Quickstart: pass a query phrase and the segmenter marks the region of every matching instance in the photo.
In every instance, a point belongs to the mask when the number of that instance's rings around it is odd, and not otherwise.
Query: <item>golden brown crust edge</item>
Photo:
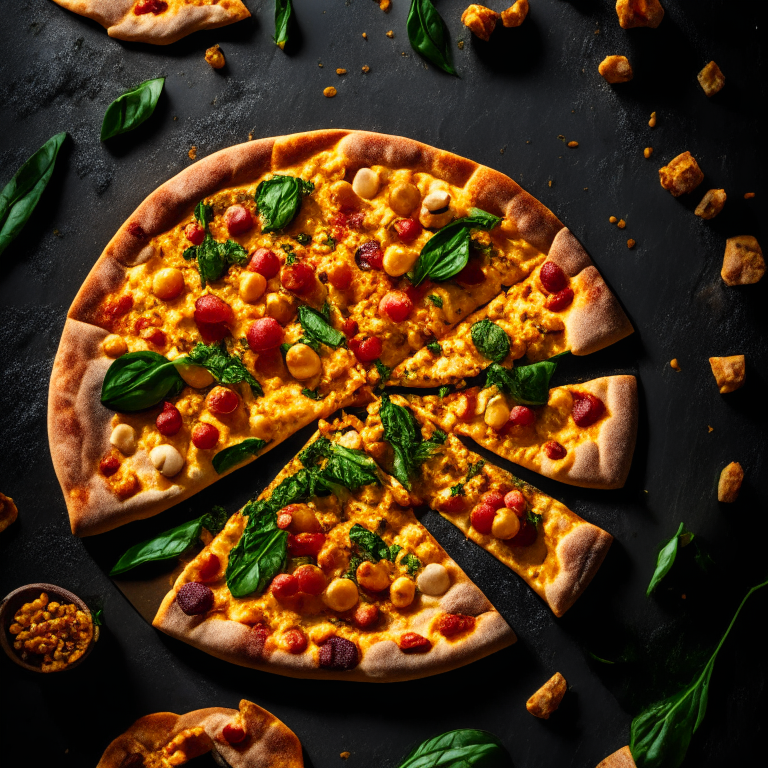
[[[226,9],[224,3],[197,6],[183,5],[174,13],[171,9],[158,16],[150,13],[137,16],[132,11],[135,0],[57,0],[53,1],[60,6],[79,15],[95,20],[105,28],[109,36],[121,40],[162,45],[170,44],[196,31],[221,27],[250,17],[250,12],[240,0],[228,0]]]
[[[636,768],[636,764],[632,756],[629,746],[626,746],[613,753],[601,761],[596,768]]]

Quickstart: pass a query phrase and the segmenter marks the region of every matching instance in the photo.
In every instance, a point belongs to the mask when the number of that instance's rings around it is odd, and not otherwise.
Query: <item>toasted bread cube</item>
[[[461,20],[464,25],[469,28],[471,32],[481,39],[487,42],[496,25],[499,18],[500,14],[484,6],[477,4],[472,4],[462,13]]]
[[[636,764],[633,758],[629,747],[626,746],[613,753],[600,762],[596,768],[636,768]]]
[[[724,357],[713,357],[709,358],[712,371],[721,394],[733,392],[743,386],[745,378],[745,355],[735,355]]]
[[[501,12],[501,17],[504,27],[517,27],[521,25],[527,16],[529,9],[529,4],[528,0],[516,0],[516,2],[506,10]]]
[[[603,60],[598,67],[599,74],[610,84],[621,83],[630,81],[633,77],[633,72],[630,64],[627,58],[622,55],[610,55]]]
[[[752,236],[738,236],[727,239],[723,263],[721,271],[721,277],[728,286],[753,284],[761,280],[766,270],[766,266],[762,251],[757,240]]]
[[[714,61],[710,61],[697,75],[699,83],[707,96],[710,97],[719,92],[725,84],[725,77],[719,67]]]
[[[744,475],[743,467],[737,462],[732,462],[722,470],[718,485],[718,501],[725,503],[732,503],[736,501],[743,481]]]
[[[672,195],[676,197],[693,191],[704,179],[704,175],[695,159],[689,151],[680,154],[659,170],[660,182],[662,187],[670,191]]]
[[[721,189],[712,189],[706,193],[695,210],[695,215],[707,220],[712,219],[722,211],[727,198],[725,190]]]
[[[529,698],[526,704],[527,710],[536,717],[543,719],[548,719],[553,712],[558,708],[567,689],[567,684],[563,676],[559,672],[554,675],[539,689]]]
[[[664,14],[663,8],[658,0],[616,0],[616,10],[620,25],[624,29],[639,27],[645,27],[656,28],[662,21]]]

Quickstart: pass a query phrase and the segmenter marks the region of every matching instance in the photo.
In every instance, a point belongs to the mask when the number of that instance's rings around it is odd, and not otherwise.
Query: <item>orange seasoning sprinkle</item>
[[[193,145],[188,152],[188,156],[191,160],[195,160],[197,155],[197,147]]]
[[[648,123],[649,127],[653,128],[656,126],[657,120],[656,116],[656,112],[655,111],[651,113],[650,119]]]
[[[342,68],[337,68],[336,71],[337,75],[341,76],[347,74],[347,70]]]
[[[580,144],[576,141],[571,141],[566,145],[570,148],[577,148],[579,145]]]
[[[629,240],[628,238],[627,245],[628,249],[630,249],[634,248],[636,244],[635,240],[630,238]]]
[[[748,192],[744,194],[744,199],[751,199],[755,197],[755,193],[753,192]]]
[[[617,225],[620,229],[624,229],[626,226],[626,222],[622,219],[620,220],[619,220]]]
[[[363,32],[362,35],[363,38],[367,40],[368,38],[367,33],[365,32]]]
[[[367,65],[363,65],[362,68],[362,72],[366,74],[370,72],[370,67]]]
[[[615,216],[610,216],[609,218],[609,222],[612,224],[616,224],[618,220],[617,219]]]
[[[328,98],[332,98],[337,95],[337,91],[335,87],[330,86],[323,89],[323,95]]]
[[[670,366],[675,370],[680,372],[681,368],[677,359],[678,358],[675,358],[670,361]]]
[[[653,153],[653,148],[651,147],[646,147],[643,151],[644,157],[647,159],[651,157]]]
[[[386,36],[389,38],[394,38],[394,34],[393,30],[389,30],[391,31],[386,32]]]

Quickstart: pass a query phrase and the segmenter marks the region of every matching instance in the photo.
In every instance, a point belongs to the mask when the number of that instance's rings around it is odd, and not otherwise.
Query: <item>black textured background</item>
[[[272,2],[246,0],[254,18],[164,47],[115,42],[100,27],[45,0],[16,0],[3,16],[3,57],[0,84],[0,185],[53,133],[68,131],[52,181],[24,232],[0,259],[0,489],[18,501],[20,520],[0,536],[0,595],[30,581],[53,581],[104,607],[107,626],[90,660],[75,672],[47,677],[29,675],[0,657],[0,753],[8,765],[94,766],[106,744],[140,715],[255,700],[286,721],[301,738],[310,767],[393,768],[413,744],[451,727],[484,727],[501,737],[518,768],[590,767],[628,741],[629,722],[642,706],[690,681],[714,647],[747,587],[768,576],[766,557],[766,284],[727,289],[718,276],[726,237],[745,233],[765,240],[765,121],[764,2],[664,2],[667,14],[658,30],[620,30],[611,0],[532,0],[530,15],[520,29],[497,28],[489,44],[473,39],[459,21],[464,1],[436,2],[451,31],[459,80],[426,66],[408,46],[405,28],[408,0],[396,0],[387,16],[370,0],[294,0],[298,25],[285,54],[272,45]],[[84,541],[72,538],[49,456],[45,425],[47,382],[66,310],[92,264],[118,227],[149,192],[191,163],[186,152],[195,144],[199,157],[249,138],[338,126],[401,134],[456,152],[507,173],[556,212],[584,243],[636,325],[636,335],[591,357],[562,361],[555,384],[616,372],[636,372],[640,381],[640,435],[629,482],[621,491],[584,491],[518,472],[617,538],[597,578],[569,614],[557,621],[522,582],[432,512],[423,518],[430,529],[487,594],[520,636],[517,645],[481,662],[435,678],[387,686],[292,680],[231,666],[159,634],[145,623],[104,574],[124,547],[221,503],[231,512],[270,480],[310,431],[157,519]],[[685,765],[705,767],[757,762],[768,731],[764,622],[768,591],[753,596],[716,662],[706,721],[693,740]],[[106,106],[129,86],[161,74],[168,78],[155,115],[136,131],[101,145],[98,131]],[[682,519],[716,564],[706,573],[697,566],[692,545],[652,599],[644,598],[659,542],[672,534]],[[685,149],[694,153],[707,177],[695,194],[675,200],[658,185],[658,167]],[[535,720],[523,708],[527,697],[558,669],[570,683],[562,708],[549,722]],[[737,353],[747,354],[747,385],[735,394],[719,396],[706,358]],[[720,469],[733,459],[743,463],[747,480],[736,505],[718,505],[715,488]],[[597,63],[613,52],[627,54],[637,74],[630,84],[609,86],[597,74]],[[724,186],[729,196],[724,212],[710,223],[692,215],[704,190]],[[728,78],[723,92],[709,100],[697,86],[696,72],[714,58]],[[206,46],[222,45],[228,66],[216,73],[202,59]],[[624,232],[608,224],[610,214],[627,220]],[[339,88],[335,100],[321,96],[328,84]],[[569,150],[558,136],[580,143]],[[618,663],[598,664],[589,653]],[[646,125],[655,109],[659,126]]]

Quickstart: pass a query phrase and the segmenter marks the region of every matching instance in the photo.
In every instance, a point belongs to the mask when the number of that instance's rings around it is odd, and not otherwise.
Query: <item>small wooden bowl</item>
[[[29,664],[21,658],[13,647],[13,637],[9,631],[9,626],[13,623],[15,614],[26,603],[31,602],[40,597],[41,593],[47,593],[49,600],[67,604],[74,604],[92,619],[91,611],[82,599],[66,589],[47,583],[35,583],[18,588],[7,595],[0,604],[0,645],[8,657],[24,669],[38,673],[47,674],[42,672],[41,665]],[[78,659],[59,671],[66,671],[79,665],[90,653],[94,644],[98,638],[98,627],[94,625],[94,631],[91,641],[82,656]]]

